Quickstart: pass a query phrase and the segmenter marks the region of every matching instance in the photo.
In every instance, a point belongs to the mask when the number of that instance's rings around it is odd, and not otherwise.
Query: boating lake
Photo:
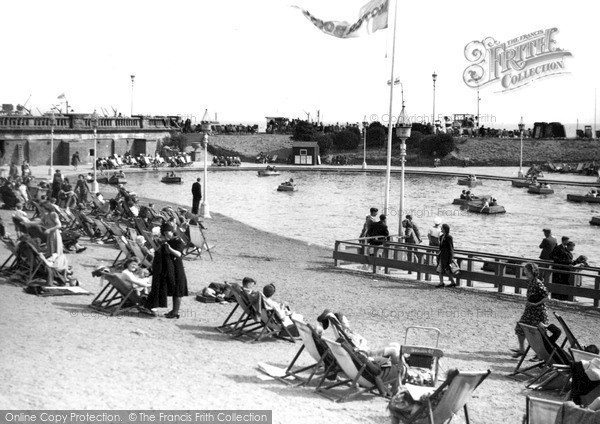
[[[575,257],[581,254],[588,256],[591,266],[600,266],[600,227],[589,225],[592,215],[600,215],[600,204],[566,202],[567,193],[585,194],[590,188],[551,184],[556,193],[549,195],[529,195],[526,188],[514,188],[509,181],[482,180],[484,185],[469,189],[476,195],[492,194],[508,213],[496,215],[483,215],[469,212],[451,203],[466,187],[457,185],[457,177],[426,175],[405,175],[405,214],[411,213],[420,230],[425,244],[427,231],[436,215],[450,225],[456,248],[537,259],[540,251],[538,247],[543,237],[542,228],[549,227],[558,241],[562,235],[568,235],[576,244]],[[384,173],[313,171],[281,171],[281,176],[257,177],[257,170],[240,170],[228,172],[209,172],[208,200],[210,211],[220,213],[262,230],[330,248],[334,248],[334,241],[357,238],[361,231],[365,217],[373,205],[383,211],[385,178]],[[178,172],[185,183],[178,185],[161,184],[159,179],[172,169],[166,168],[156,172],[129,173],[127,188],[141,196],[158,199],[167,199],[191,208],[191,186],[196,177],[202,177],[202,171]],[[392,174],[388,224],[391,234],[397,234],[400,174]],[[454,168],[460,172],[505,176],[515,176],[515,168]],[[291,176],[299,187],[298,192],[277,192],[277,185]],[[573,175],[549,174],[546,178],[592,182],[596,178]],[[103,191],[112,190],[106,186],[100,186]],[[438,168],[446,172],[452,168]]]

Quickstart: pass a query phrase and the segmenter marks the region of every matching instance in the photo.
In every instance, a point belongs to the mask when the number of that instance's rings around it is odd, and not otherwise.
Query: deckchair
[[[117,223],[108,221],[102,221],[109,232],[105,238],[105,241],[110,241],[115,240],[120,237],[125,236],[124,232],[123,231],[119,226]]]
[[[568,340],[571,349],[584,350],[565,321],[562,316],[554,312],[556,318],[563,329],[565,335],[565,339],[561,345],[562,349]]]
[[[16,267],[17,261],[17,243],[12,239],[8,236],[0,238],[4,243],[5,246],[10,253],[9,257],[8,257],[0,267],[0,273],[2,274],[11,272]]]
[[[65,285],[69,283],[69,279],[67,275],[68,268],[66,258],[64,254],[57,257],[54,263],[49,261],[37,248],[35,245],[28,241],[21,241],[18,246],[19,269],[23,274],[25,278],[25,284],[27,285],[33,281],[38,276],[45,276],[47,280],[47,285],[52,286],[55,281],[61,285]]]
[[[297,328],[302,341],[302,345],[286,369],[283,377],[277,378],[287,384],[291,383],[290,377],[298,379],[302,382],[297,385],[308,385],[319,370],[323,368],[325,377],[336,367],[336,362],[327,345],[315,329],[309,324],[291,318]],[[310,356],[316,362],[310,365],[296,369],[294,369],[294,365],[302,353],[305,349]],[[310,375],[306,378],[301,377],[299,374],[310,371]]]
[[[512,374],[509,374],[509,377],[513,377],[519,374],[522,374],[534,379],[528,383],[528,387],[544,376],[552,370],[551,365],[565,365],[563,358],[568,355],[557,345],[551,342],[545,332],[545,329],[528,325],[522,323],[518,323],[523,330],[526,338],[528,342],[528,346]],[[531,349],[540,360],[533,365],[525,368],[521,368],[522,363]],[[536,376],[529,373],[532,369],[547,368],[540,375]]]
[[[152,263],[153,258],[151,254],[145,255],[140,247],[135,240],[127,240],[127,246],[133,254],[139,261],[141,265],[151,269]]]
[[[394,408],[392,400],[389,406],[392,417],[392,424],[405,423],[412,423],[418,420],[423,420],[428,419],[429,424],[440,424],[449,422],[458,412],[462,408],[464,411],[466,424],[470,423],[468,412],[467,403],[479,385],[488,377],[491,372],[490,370],[483,372],[461,372],[457,370],[452,370],[448,375],[446,379],[422,404],[413,414],[406,416],[400,411]],[[439,399],[439,403],[433,408],[432,403]]]
[[[256,302],[251,302],[250,307],[256,309],[257,314],[260,318],[260,326],[253,330],[241,332],[239,335],[251,336],[252,341],[257,342],[272,337],[290,342],[295,343],[295,339],[280,317],[275,310],[266,302],[263,294],[259,292]],[[255,338],[256,331],[258,333]]]
[[[559,410],[563,403],[563,402],[526,396],[526,419],[525,424],[550,424],[555,422]]]
[[[102,274],[107,281],[105,286],[92,302],[89,306],[99,312],[114,316],[120,313],[128,311],[135,308],[140,312],[148,315],[155,316],[155,314],[144,306],[144,300],[131,285],[126,283],[122,278],[121,274],[109,274]]]
[[[232,310],[225,320],[220,326],[216,327],[217,330],[223,333],[235,334],[260,327],[260,323],[257,327],[255,322],[259,320],[258,315],[251,305],[251,302],[247,295],[239,284],[235,283],[230,285],[231,292],[236,300],[236,303]],[[238,312],[237,318],[233,318],[237,310]]]
[[[578,377],[581,373],[586,374],[583,368],[583,364],[577,364],[583,361],[589,361],[600,358],[600,355],[585,351],[581,351],[576,349],[569,349],[573,358],[573,362],[571,366],[572,374],[572,390],[567,398],[571,398],[579,404],[586,406],[590,404],[595,399],[600,396],[600,386],[589,380],[587,376],[584,378],[588,382],[584,382],[585,388],[581,386],[581,382],[577,381]]]
[[[381,396],[390,397],[399,384],[399,371],[397,367],[393,365],[385,370],[374,362],[364,356],[357,354],[354,347],[347,342],[339,343],[326,338],[322,338],[329,348],[336,362],[347,378],[336,382],[328,386],[323,386],[326,375],[321,378],[317,391],[320,394],[329,399],[337,402],[341,402],[363,393],[373,393],[377,390]],[[347,385],[349,388],[341,394],[335,394],[329,391],[334,388]]]
[[[117,256],[112,263],[112,267],[116,267],[117,263],[121,263],[133,256],[133,255],[128,245],[126,237],[117,237],[115,240],[119,248],[119,252]],[[120,261],[121,256],[124,256]]]
[[[188,249],[188,254],[195,254],[199,257],[201,257],[203,251],[206,250],[209,254],[211,261],[213,260],[212,256],[211,249],[207,242],[201,226],[199,225],[189,225],[189,229],[191,246]]]

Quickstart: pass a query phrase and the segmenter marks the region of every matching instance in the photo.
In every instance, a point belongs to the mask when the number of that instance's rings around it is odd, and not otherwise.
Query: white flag
[[[368,33],[370,34],[378,30],[387,28],[389,0],[372,0],[360,9],[358,19],[353,25],[345,21],[324,21],[315,17],[309,12],[297,6],[291,6],[301,10],[304,15],[318,28],[327,34],[340,38],[347,38],[358,37],[360,34],[359,29],[365,24]]]

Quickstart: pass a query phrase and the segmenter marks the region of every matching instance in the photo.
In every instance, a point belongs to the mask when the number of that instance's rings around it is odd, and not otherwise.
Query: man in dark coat
[[[551,234],[551,230],[548,228],[544,228],[543,230],[545,238],[544,238],[539,246],[542,250],[540,254],[540,259],[548,261],[552,261],[552,253],[554,249],[557,245],[557,240]],[[551,272],[547,270],[546,271],[542,270],[541,275],[546,283],[548,280],[548,274]]]
[[[386,215],[382,214],[379,216],[380,222],[375,222],[371,224],[370,229],[367,235],[369,237],[377,237],[379,238],[369,239],[369,244],[377,246],[383,245],[384,241],[389,240],[389,231],[386,222]]]
[[[552,259],[556,265],[552,267],[558,271],[569,271],[574,262],[572,253],[576,243],[569,241],[568,237],[562,236],[562,243],[554,248],[551,255]],[[570,274],[555,272],[553,276],[553,283],[568,286],[570,285]],[[551,298],[561,300],[572,300],[572,296],[565,294],[552,293]]]
[[[199,204],[202,198],[201,189],[200,178],[197,178],[197,181],[193,183],[192,188],[193,201],[192,202],[192,211],[191,213],[196,215],[198,212]]]

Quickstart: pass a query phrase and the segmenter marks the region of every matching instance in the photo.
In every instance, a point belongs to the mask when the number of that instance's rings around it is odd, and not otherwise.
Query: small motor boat
[[[169,184],[180,184],[183,182],[181,177],[180,177],[173,175],[165,175],[161,180],[162,183]]]
[[[114,175],[108,178],[108,184],[114,185],[118,185],[120,184],[122,185],[127,184],[127,180],[124,175]]]
[[[590,224],[593,225],[600,226],[600,216],[593,216],[591,219]]]
[[[530,185],[528,189],[528,193],[533,194],[552,194],[555,192],[554,191],[551,187],[547,186],[539,185]]]
[[[506,213],[504,206],[498,205],[491,205],[484,207],[485,202],[490,202],[491,196],[487,195],[477,200],[469,201],[467,204],[469,212],[484,214],[497,214]]]
[[[271,170],[267,169],[268,170],[259,170],[258,172],[258,176],[276,176],[280,175],[280,172],[275,170]]]
[[[596,197],[587,195],[585,195],[567,194],[567,199],[568,201],[579,202],[596,203],[600,203],[600,197]]]
[[[298,190],[297,185],[295,184],[285,183],[283,183],[278,186],[277,191],[284,191],[293,192]]]

